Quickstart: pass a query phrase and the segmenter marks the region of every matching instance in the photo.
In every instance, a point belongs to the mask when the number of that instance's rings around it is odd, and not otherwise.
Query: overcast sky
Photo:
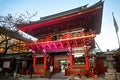
[[[26,14],[26,10],[27,11],[31,14],[35,14],[33,13],[37,12],[37,16],[32,19],[33,20],[39,20],[40,18],[41,17],[46,16],[57,13],[68,10],[79,7],[84,5],[89,4],[88,6],[90,6],[99,1],[101,0],[0,0],[0,15],[3,15],[4,16],[8,14],[8,13],[12,13],[14,16],[16,13],[21,14],[19,13]],[[100,48],[104,51],[106,51],[106,49],[110,49],[111,50],[115,49],[119,47],[116,34],[115,31],[115,29],[113,23],[112,12],[114,12],[114,15],[116,20],[118,24],[119,27],[120,25],[120,0],[105,0],[103,12],[102,25],[101,31],[100,35],[97,35],[96,40]],[[120,36],[120,27],[118,32],[119,38]]]

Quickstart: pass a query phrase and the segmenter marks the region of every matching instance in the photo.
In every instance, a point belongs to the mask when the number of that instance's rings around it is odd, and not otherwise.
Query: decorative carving
[[[64,39],[55,41],[43,42],[38,42],[35,44],[31,44],[27,45],[28,47],[29,48],[35,51],[42,51],[44,49],[49,51],[53,51],[64,50],[68,49],[68,47],[74,48],[75,47],[81,47],[85,45],[87,46],[91,46],[91,43],[95,44],[92,42],[94,41],[93,36],[87,35],[89,36],[81,37],[66,39]]]

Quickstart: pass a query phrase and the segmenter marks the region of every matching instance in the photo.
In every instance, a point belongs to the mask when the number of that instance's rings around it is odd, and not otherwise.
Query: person
[[[54,66],[50,65],[50,70],[51,74],[53,71],[53,67]]]
[[[0,67],[0,74],[2,71],[2,67]]]
[[[21,69],[22,69],[21,63],[18,63],[17,66],[17,75],[18,77],[21,73]]]
[[[32,63],[29,67],[29,70],[30,78],[32,78],[32,76],[34,69],[33,70],[33,66]]]
[[[27,66],[27,62],[26,61],[22,61],[22,73],[25,74],[26,74]]]

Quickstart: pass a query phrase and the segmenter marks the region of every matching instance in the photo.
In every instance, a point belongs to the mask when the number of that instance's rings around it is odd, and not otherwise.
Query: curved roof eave
[[[26,32],[26,30],[31,29],[38,28],[38,25],[40,27],[44,25],[45,26],[47,26],[43,24],[47,24],[51,22],[52,19],[52,24],[48,24],[51,25],[52,25],[55,20],[59,20],[63,18],[65,17],[63,16],[67,16],[78,13],[87,11],[88,10],[93,9],[99,7],[99,6],[103,8],[103,2],[105,1],[99,1],[99,2],[89,7],[86,6],[88,5],[85,5],[81,7],[76,8],[71,10],[65,11],[57,14],[49,15],[51,16],[42,17],[41,20],[29,23],[29,24],[19,26],[19,29]],[[101,27],[102,18],[102,11],[100,17],[99,15],[100,19],[99,22],[100,20],[99,24]],[[100,31],[101,28],[100,26],[99,30],[98,34],[99,34],[101,30]],[[70,17],[66,17],[68,18]]]

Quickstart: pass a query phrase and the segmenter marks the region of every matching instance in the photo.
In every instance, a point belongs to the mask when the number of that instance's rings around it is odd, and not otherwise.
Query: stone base
[[[105,77],[106,80],[120,80],[120,73],[105,73],[106,76]]]
[[[116,73],[117,80],[120,80],[120,73]]]
[[[104,77],[106,78],[104,79],[109,80],[116,80],[116,79],[115,75],[108,75]]]
[[[115,73],[117,71],[114,69],[107,69],[108,73]]]

